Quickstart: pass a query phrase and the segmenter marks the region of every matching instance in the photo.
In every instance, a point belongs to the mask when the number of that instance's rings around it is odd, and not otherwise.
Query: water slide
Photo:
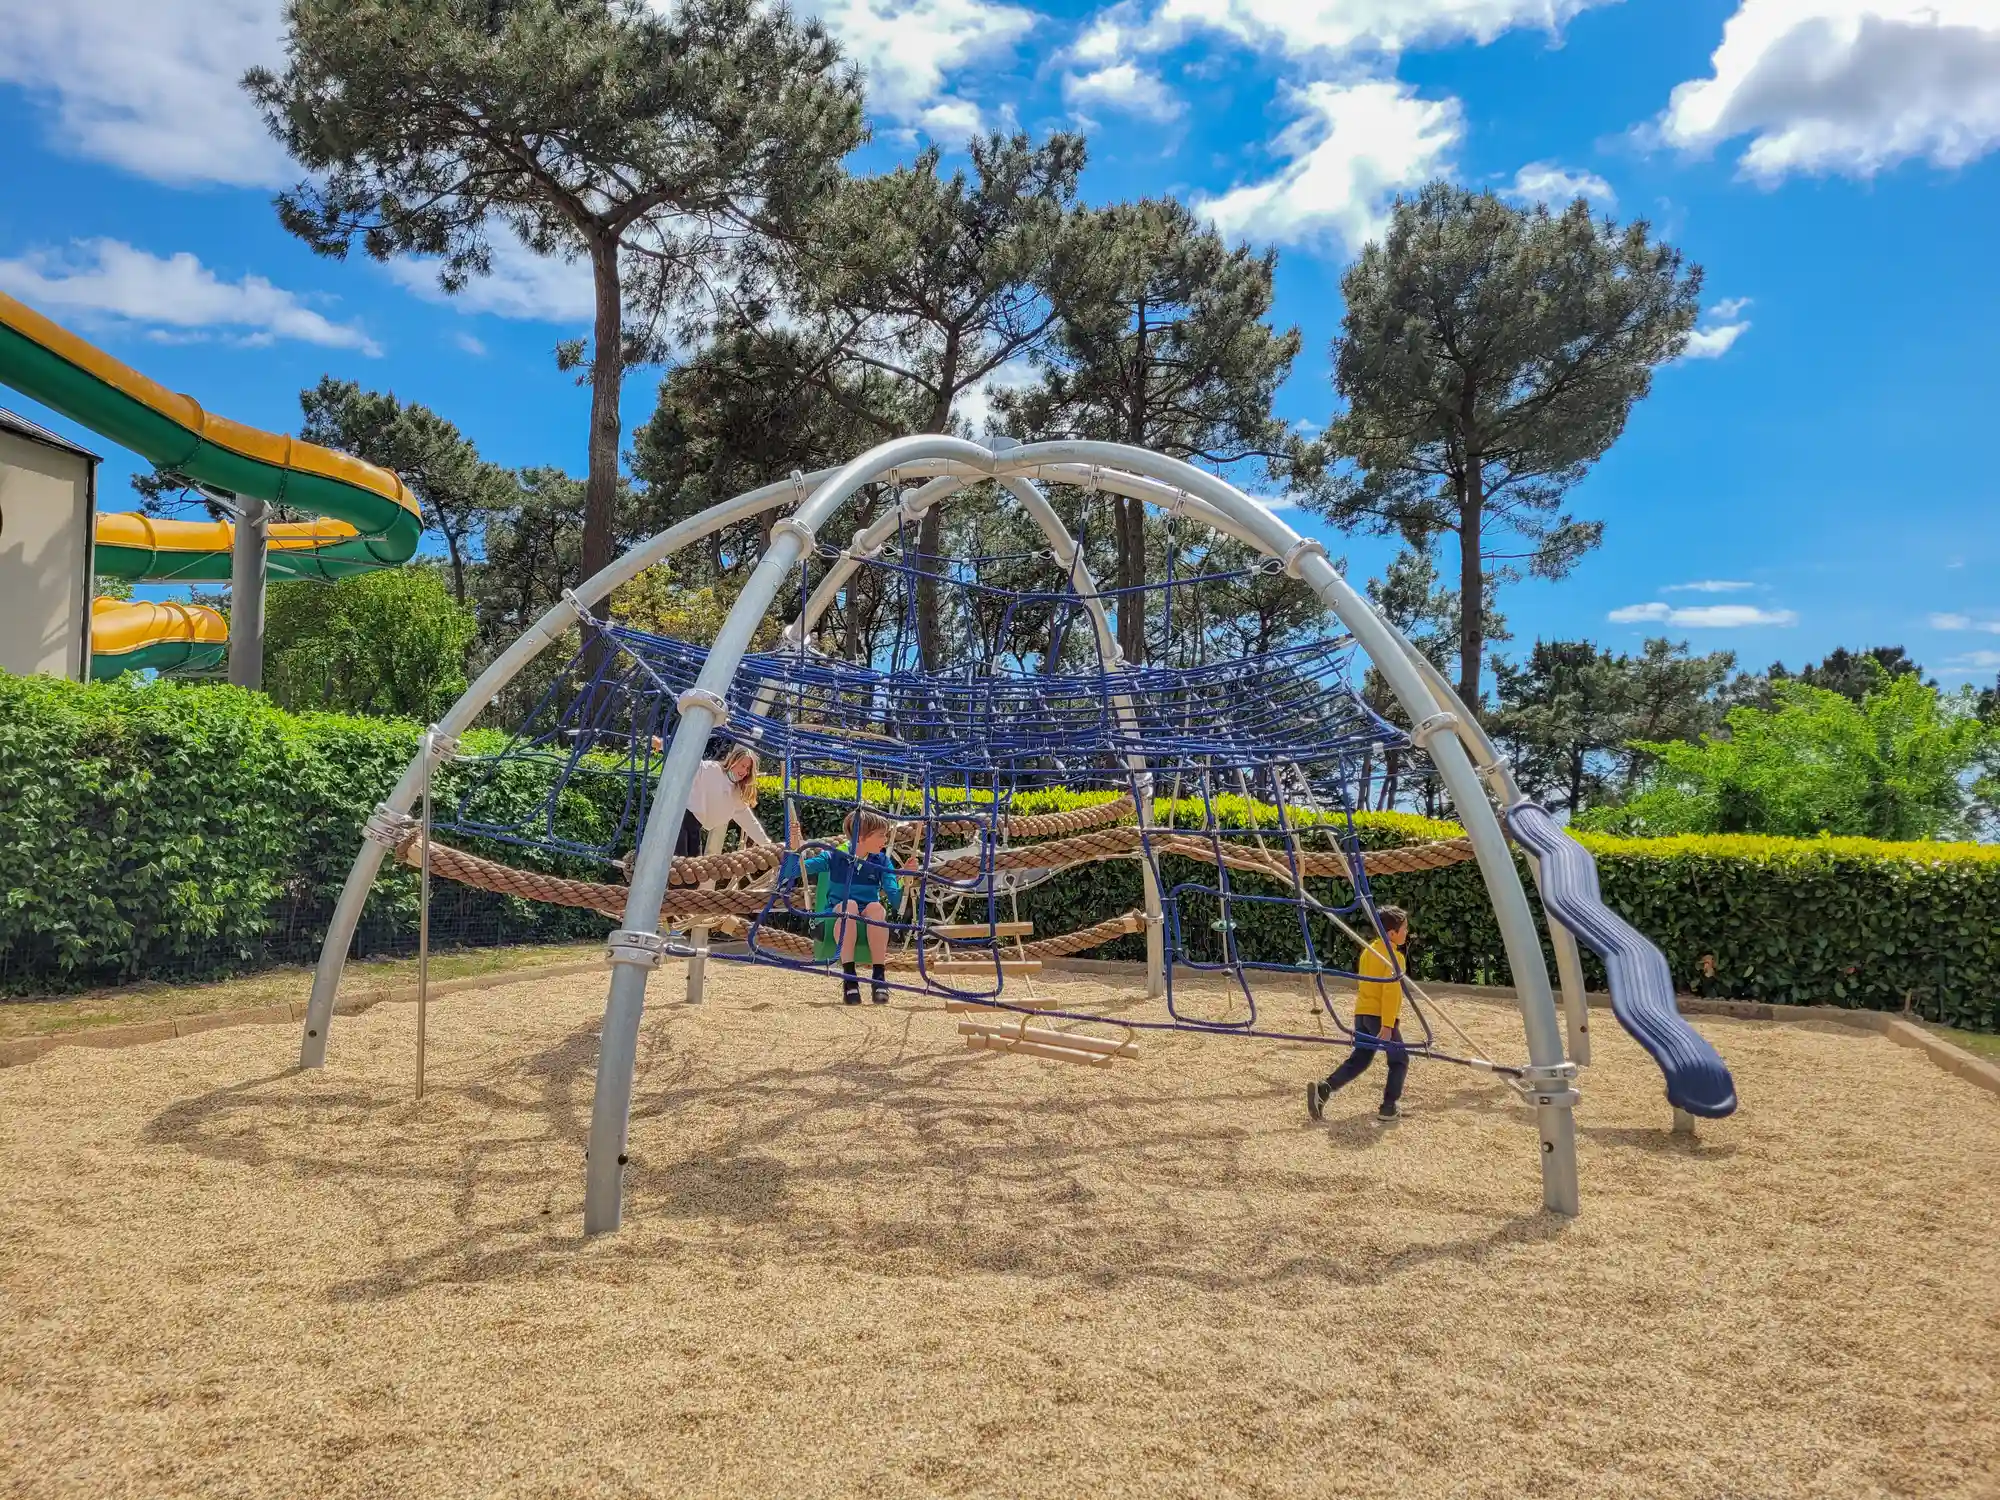
[[[0,385],[12,388],[153,463],[212,489],[313,513],[312,521],[272,523],[268,528],[267,575],[271,580],[332,579],[409,561],[423,530],[418,503],[395,474],[350,456],[209,414],[193,398],[169,391],[6,294],[0,292]],[[204,607],[98,598],[92,608],[92,677],[102,678],[138,668],[193,669],[215,667],[226,652],[227,630],[222,616]],[[228,521],[179,521],[112,512],[96,517],[95,570],[99,576],[169,582],[213,582],[229,580],[235,527]]]
[[[1660,949],[1602,902],[1594,858],[1540,805],[1525,800],[1508,809],[1506,821],[1514,838],[1541,861],[1542,897],[1546,912],[1605,963],[1615,1017],[1662,1068],[1669,1104],[1692,1115],[1718,1119],[1734,1112],[1737,1103],[1732,1076],[1720,1055],[1679,1013],[1671,971]]]

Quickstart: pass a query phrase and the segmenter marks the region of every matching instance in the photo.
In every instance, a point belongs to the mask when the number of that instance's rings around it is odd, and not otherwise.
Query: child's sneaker
[[[1323,1081],[1315,1080],[1308,1083],[1306,1105],[1310,1121],[1317,1122],[1323,1120],[1323,1108],[1327,1095],[1323,1091]]]

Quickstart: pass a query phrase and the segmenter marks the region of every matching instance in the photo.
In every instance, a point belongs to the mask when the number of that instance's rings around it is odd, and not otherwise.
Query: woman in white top
[[[703,855],[707,833],[726,829],[732,822],[741,828],[745,842],[769,846],[773,841],[754,812],[757,796],[758,759],[755,753],[744,745],[731,746],[719,761],[704,760],[698,768],[691,787],[688,804],[674,850],[675,857]]]

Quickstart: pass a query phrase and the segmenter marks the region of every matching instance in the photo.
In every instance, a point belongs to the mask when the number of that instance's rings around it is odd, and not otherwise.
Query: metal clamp
[[[1441,731],[1458,729],[1461,722],[1455,714],[1448,711],[1441,711],[1424,718],[1411,730],[1411,739],[1418,747],[1427,748],[1431,738]]]
[[[1325,561],[1328,555],[1324,544],[1314,538],[1301,537],[1284,551],[1282,559],[1286,575],[1302,580],[1302,563],[1304,558],[1315,555]]]
[[[1561,1063],[1543,1066],[1530,1065],[1521,1069],[1519,1077],[1512,1082],[1524,1100],[1538,1106],[1574,1107],[1581,1099],[1575,1084],[1578,1073],[1577,1063],[1566,1061]]]
[[[912,487],[902,491],[899,496],[898,505],[902,518],[907,521],[916,521],[921,519],[928,507],[928,501],[921,501],[922,487]]]
[[[386,802],[378,804],[364,824],[364,837],[394,851],[419,825],[419,820],[409,814],[397,811]]]
[[[774,542],[780,535],[789,535],[797,538],[803,551],[809,553],[814,550],[816,539],[813,529],[795,516],[787,516],[772,523],[771,532]]]
[[[629,964],[645,968],[657,967],[669,951],[669,940],[661,933],[619,929],[607,935],[606,960],[608,964]]]
[[[865,545],[866,529],[855,531],[847,549],[842,552],[841,557],[858,562],[869,562],[881,557],[885,542],[879,540],[871,546]]]
[[[1184,490],[1177,487],[1173,490],[1171,499],[1160,506],[1168,518],[1175,519],[1184,518],[1187,514],[1187,507],[1193,498]]]
[[[455,758],[459,751],[459,736],[442,734],[433,726],[428,735],[431,757],[434,764]]]
[[[694,687],[683,692],[676,700],[676,710],[684,716],[692,708],[703,708],[709,711],[713,720],[712,728],[720,728],[729,722],[730,710],[722,697],[704,688]]]
[[[802,470],[796,468],[791,471],[789,478],[795,502],[800,504],[805,498],[807,493]]]
[[[576,624],[591,624],[595,622],[587,607],[583,605],[571,589],[565,588],[561,593],[557,607],[551,608],[537,624],[535,629],[546,641],[553,642],[557,640]],[[566,605],[574,619],[563,619],[559,613],[559,608]]]

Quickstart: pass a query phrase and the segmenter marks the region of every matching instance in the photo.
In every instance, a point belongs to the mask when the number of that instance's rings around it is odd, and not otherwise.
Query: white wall
[[[0,428],[0,668],[18,674],[41,672],[79,680],[87,674],[86,636],[93,582],[89,574],[91,537],[90,460]]]

